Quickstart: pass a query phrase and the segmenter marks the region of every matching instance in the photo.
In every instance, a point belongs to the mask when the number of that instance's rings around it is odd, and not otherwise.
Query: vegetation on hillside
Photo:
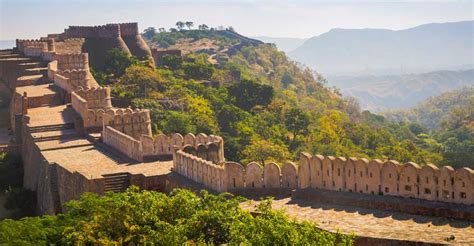
[[[0,241],[9,245],[41,245],[54,244],[63,245],[67,244],[88,245],[133,245],[154,244],[159,245],[210,244],[217,245],[222,244],[241,245],[307,245],[311,244],[326,245],[351,245],[353,238],[339,233],[330,233],[318,229],[315,224],[308,222],[298,222],[288,217],[284,212],[271,209],[271,200],[264,200],[256,209],[258,215],[254,216],[249,212],[239,207],[241,199],[233,197],[228,194],[212,195],[202,190],[201,197],[187,190],[175,190],[169,195],[152,191],[141,191],[135,186],[122,193],[108,193],[104,196],[86,192],[78,201],[71,201],[66,204],[67,212],[56,216],[29,217],[16,221],[8,219],[0,222]]]
[[[474,169],[474,88],[469,87],[463,89],[445,93],[441,95],[430,98],[420,103],[414,109],[386,112],[387,117],[403,124],[407,124],[411,127],[413,132],[418,135],[425,145],[441,153],[443,158],[440,163],[457,167],[468,166]]]
[[[256,46],[238,46],[228,59],[217,64],[210,64],[207,53],[190,53],[181,58],[168,56],[161,68],[154,68],[135,62],[133,57],[129,57],[130,61],[121,63],[116,66],[112,63],[98,77],[99,83],[111,86],[115,99],[135,108],[149,108],[152,113],[152,127],[155,134],[178,132],[184,134],[189,132],[222,135],[225,142],[225,155],[227,160],[245,162],[256,160],[261,162],[271,160],[281,163],[287,159],[296,160],[301,151],[326,155],[363,157],[368,158],[393,159],[403,162],[413,161],[420,164],[429,163],[438,163],[443,159],[433,146],[427,146],[421,137],[409,126],[388,121],[383,117],[366,111],[361,112],[356,101],[350,98],[342,98],[337,90],[327,88],[323,77],[319,75],[315,77],[311,71],[288,59],[285,54],[271,45],[264,44]],[[182,30],[164,31],[154,35],[166,36],[176,32],[186,35],[192,30]],[[218,88],[213,88],[202,85],[203,81],[219,81],[222,86]],[[236,81],[234,77],[226,75],[238,70],[241,75],[241,81]],[[119,56],[123,61],[123,54],[111,50],[109,59],[114,60],[114,56]],[[227,45],[238,43],[239,39],[232,39]],[[265,147],[273,151],[264,151]],[[213,35],[205,37],[213,39]],[[124,64],[130,64],[127,68]],[[117,71],[112,73],[106,71]]]

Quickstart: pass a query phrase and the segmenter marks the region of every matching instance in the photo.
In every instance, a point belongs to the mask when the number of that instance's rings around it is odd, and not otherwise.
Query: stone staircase
[[[34,133],[52,131],[57,131],[69,129],[74,129],[74,123],[64,123],[62,124],[47,125],[43,126],[30,127],[30,133]]]
[[[105,183],[104,191],[106,192],[110,191],[115,192],[122,192],[126,190],[130,185],[130,174],[128,173],[116,173],[112,174],[102,175],[104,178],[104,185]]]
[[[65,124],[60,124],[43,126],[31,127],[30,132],[33,137],[35,142],[47,141],[58,140],[63,140],[77,137],[79,136],[77,132],[74,128],[74,123],[63,123]]]

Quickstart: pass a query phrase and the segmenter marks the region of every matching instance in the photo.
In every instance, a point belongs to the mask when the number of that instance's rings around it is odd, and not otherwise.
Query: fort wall
[[[64,30],[64,36],[68,38],[113,38],[120,37],[120,26],[117,24],[105,24],[107,25],[93,26],[70,26]]]
[[[468,168],[462,168],[455,170],[451,167],[438,168],[433,165],[428,165],[423,167],[411,162],[401,165],[394,161],[369,160],[353,158],[313,156],[302,152],[298,167],[290,162],[286,163],[281,167],[275,163],[271,162],[262,167],[256,163],[252,163],[245,166],[238,163],[221,163],[227,183],[218,188],[228,191],[243,189],[256,189],[260,188],[271,189],[306,189],[311,188],[337,191],[356,192],[367,194],[395,196],[453,203],[474,204],[474,171]],[[186,171],[189,165],[201,165],[203,163],[194,161],[194,158],[202,159],[196,154],[188,152],[184,149],[177,152],[174,167],[180,173],[193,180],[195,179]],[[199,170],[207,167],[194,167],[190,169]]]
[[[142,135],[149,136],[151,137],[151,123],[150,114],[149,110],[143,110],[137,109],[133,110],[129,108],[125,109],[120,109],[98,110],[94,112],[89,111],[89,114],[87,118],[87,122],[91,124],[99,124],[104,126],[110,126],[115,129],[138,140],[139,140]]]
[[[130,158],[139,161],[143,161],[143,155],[141,149],[141,142],[113,128],[107,125],[102,133],[102,139],[104,143],[118,150],[125,155]]]

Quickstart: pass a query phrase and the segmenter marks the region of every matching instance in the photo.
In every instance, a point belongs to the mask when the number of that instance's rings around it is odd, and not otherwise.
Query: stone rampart
[[[175,154],[174,161],[175,159],[173,170],[178,173],[196,182],[203,184],[204,186],[216,191],[221,192],[228,190],[227,187],[228,180],[226,178],[225,167],[217,165],[193,155],[187,153],[182,150],[178,150]]]
[[[143,161],[143,157],[141,149],[141,143],[137,140],[107,125],[102,133],[102,141],[106,144],[118,150],[125,155],[130,158],[139,161]]]
[[[37,57],[42,55],[40,54],[43,52],[48,51],[48,45],[47,41],[43,40],[25,40],[17,39],[16,42],[16,48],[17,46],[19,52],[27,56],[33,56]]]
[[[128,36],[139,35],[138,27],[138,23],[119,23],[120,32],[121,36]]]
[[[74,92],[79,96],[86,100],[88,103],[88,108],[91,109],[108,109],[112,108],[111,97],[111,92],[109,87],[100,87],[88,89],[84,89],[80,87],[77,87],[77,88]]]
[[[316,155],[312,156],[302,152],[298,167],[290,162],[286,163],[281,167],[274,163],[268,163],[263,167],[256,163],[251,163],[246,166],[240,164],[227,162],[223,164],[225,179],[224,190],[251,189],[261,188],[270,189],[280,188],[285,189],[305,189],[309,188],[338,191],[363,193],[367,194],[395,196],[453,203],[474,204],[474,171],[468,168],[461,168],[454,170],[451,166],[439,168],[433,165],[420,166],[414,163],[399,164],[395,161],[365,160],[366,159],[348,158]],[[175,160],[175,166],[178,170],[188,163],[179,163],[184,159],[177,156]],[[196,158],[198,154],[186,153]],[[196,161],[196,165],[201,164]]]
[[[95,122],[99,123],[104,126],[110,126],[115,129],[139,141],[142,135],[148,136],[152,136],[150,114],[149,110],[143,110],[137,109],[133,110],[129,108],[125,109],[120,109],[98,110],[94,113],[89,112],[88,117],[86,121],[91,123]]]
[[[115,38],[120,36],[120,26],[117,24],[105,24],[107,25],[93,26],[71,26],[64,30],[64,36],[68,38]]]
[[[77,54],[57,54],[54,56],[54,60],[57,60],[58,64],[57,67],[59,71],[70,70],[76,69],[77,70],[85,70],[89,71],[89,60],[88,53],[79,53]]]

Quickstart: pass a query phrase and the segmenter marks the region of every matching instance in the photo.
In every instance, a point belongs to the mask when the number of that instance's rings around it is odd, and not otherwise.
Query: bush
[[[199,244],[215,244],[292,245],[296,244],[303,245],[311,244],[324,245],[349,245],[353,242],[351,237],[322,231],[313,223],[305,222],[301,223],[291,219],[281,211],[271,210],[271,200],[264,201],[257,209],[258,216],[254,217],[248,211],[241,209],[239,205],[242,199],[236,198],[228,194],[212,195],[203,190],[200,197],[190,191],[178,189],[173,191],[169,196],[162,193],[151,191],[139,191],[137,187],[131,187],[124,193],[108,193],[102,197],[97,194],[87,193],[82,196],[80,200],[67,203],[67,213],[56,216],[47,216],[39,218],[26,218],[18,221],[8,220],[0,221],[0,242],[15,245],[73,244],[78,245],[116,244],[139,245],[147,244],[168,245]]]

